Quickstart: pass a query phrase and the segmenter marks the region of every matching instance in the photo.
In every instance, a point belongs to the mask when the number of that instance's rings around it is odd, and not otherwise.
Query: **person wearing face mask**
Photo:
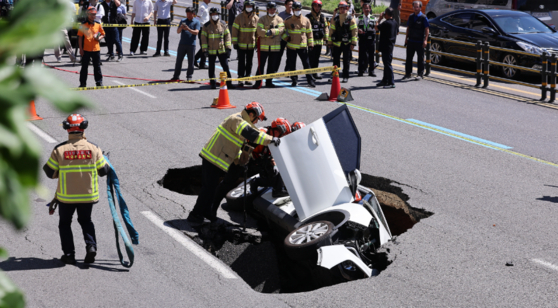
[[[352,57],[352,51],[357,44],[357,25],[355,19],[352,15],[348,14],[349,6],[345,1],[341,1],[338,6],[338,13],[332,21],[330,29],[330,41],[327,43],[332,47],[333,64],[339,68],[340,66],[340,61],[341,53],[343,53],[343,61],[342,82],[344,83],[348,82],[350,67],[350,61]]]
[[[280,60],[279,56],[281,36],[285,31],[283,19],[276,15],[276,10],[277,10],[275,2],[267,2],[267,15],[260,17],[257,25],[257,34],[259,41],[259,63],[257,71],[257,75],[262,75],[267,61],[269,58],[269,62],[267,68],[267,74],[275,73],[278,66],[277,62],[281,61]],[[272,83],[272,79],[266,79],[266,87],[273,88],[276,86]],[[262,81],[258,80],[252,88],[258,89],[261,88]]]
[[[285,0],[284,4],[285,10],[279,13],[278,15],[285,21],[285,20],[293,15],[292,7],[294,0]],[[277,72],[279,71],[279,67],[286,47],[287,46],[287,42],[283,40],[281,40],[281,45],[278,59],[275,70]],[[285,63],[285,66],[284,71],[287,71],[287,63]]]
[[[202,28],[201,42],[203,51],[205,55],[209,60],[209,65],[208,69],[209,73],[209,78],[215,78],[215,66],[216,58],[219,58],[220,64],[230,79],[231,75],[229,70],[228,59],[230,58],[231,50],[231,36],[228,28],[225,22],[220,20],[219,13],[217,8],[211,8],[209,12],[210,14],[210,19]],[[210,80],[211,89],[216,89],[216,79]],[[235,88],[230,81],[227,81],[227,87],[231,89]]]
[[[302,6],[300,2],[293,2],[293,9],[294,15],[286,20],[285,21],[285,32],[282,37],[287,43],[287,61],[288,71],[292,71],[296,70],[296,63],[297,55],[301,59],[304,69],[309,69],[310,67],[308,60],[308,50],[312,51],[313,45],[314,47],[312,25],[310,20],[302,15]],[[315,84],[311,74],[306,74],[308,87],[315,87]],[[291,78],[293,87],[298,85],[298,76],[292,76]]]
[[[250,102],[241,112],[230,115],[221,123],[199,154],[202,159],[202,187],[194,207],[186,220],[191,226],[202,225],[205,217],[214,223],[217,219],[216,214],[220,203],[228,191],[233,188],[244,170],[244,166],[240,165],[239,157],[245,140],[254,144],[267,146],[272,143],[279,147],[280,139],[266,134],[258,130],[255,125],[259,121],[267,120],[263,106],[257,102]],[[220,184],[219,179],[224,176]]]
[[[256,44],[256,32],[258,17],[254,11],[255,2],[252,0],[246,0],[244,3],[244,12],[236,17],[232,27],[232,43],[234,48],[237,52],[239,61],[238,66],[238,74],[239,78],[251,76],[252,67],[254,52],[254,48]],[[245,81],[245,85],[252,85],[249,81]],[[240,87],[244,85],[244,82],[239,82]]]
[[[311,68],[317,68],[319,64],[320,57],[323,44],[327,45],[327,41],[329,40],[329,28],[327,24],[325,16],[321,12],[322,4],[322,0],[313,0],[312,5],[312,9],[310,13],[305,16],[310,20],[312,27],[314,43],[314,46],[309,54],[309,63]],[[317,74],[313,74],[314,79],[318,80],[323,78]]]

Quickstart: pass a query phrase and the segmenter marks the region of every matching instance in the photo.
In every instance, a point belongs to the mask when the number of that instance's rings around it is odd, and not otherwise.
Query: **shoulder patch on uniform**
[[[92,158],[92,154],[91,150],[75,150],[71,151],[67,151],[63,152],[64,160],[83,160],[90,159]]]
[[[68,143],[66,142],[68,141],[65,141],[55,146],[54,149],[55,149]]]

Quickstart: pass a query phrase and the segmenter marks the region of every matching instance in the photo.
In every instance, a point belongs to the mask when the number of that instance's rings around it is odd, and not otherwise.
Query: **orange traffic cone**
[[[227,73],[225,72],[221,72],[220,75],[221,82],[219,95],[218,102],[216,105],[212,104],[211,107],[214,108],[223,109],[227,109],[236,108],[236,106],[231,106],[229,98],[228,91],[225,79],[227,78]]]
[[[333,74],[332,82],[331,93],[330,91],[329,101],[336,102],[338,97],[340,93],[341,88],[337,66],[335,66]]]
[[[29,111],[30,113],[30,118],[27,119],[30,121],[39,120],[43,120],[43,118],[42,118],[37,115],[34,101],[33,99],[30,103]]]

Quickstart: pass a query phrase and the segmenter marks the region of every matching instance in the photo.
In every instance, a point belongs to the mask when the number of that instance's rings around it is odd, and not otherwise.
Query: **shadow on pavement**
[[[56,258],[50,259],[43,259],[32,257],[25,258],[21,258],[10,257],[6,261],[0,262],[0,268],[4,271],[16,271],[29,270],[50,269],[64,267],[65,265],[60,260]]]
[[[553,203],[558,203],[558,196],[554,197],[548,196],[544,196],[540,198],[537,198],[536,200],[552,202]]]

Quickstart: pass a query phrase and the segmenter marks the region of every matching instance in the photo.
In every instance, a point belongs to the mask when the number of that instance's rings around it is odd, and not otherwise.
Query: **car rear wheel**
[[[443,60],[443,56],[439,54],[431,53],[431,56],[430,56],[432,64],[437,65],[441,64]],[[442,52],[443,51],[441,45],[441,43],[437,42],[432,42],[431,45],[431,51],[440,52]]]
[[[501,69],[503,74],[505,78],[512,79],[516,77],[520,72],[520,71],[514,68],[508,67],[503,66]],[[516,55],[511,54],[505,54],[502,59],[502,63],[510,65],[514,65],[518,66],[519,62]]]
[[[227,209],[238,211],[243,211],[244,207],[244,181],[241,184],[233,189],[227,193],[225,198],[227,205]],[[247,203],[247,207],[250,207],[253,200],[251,190],[251,184],[255,178],[248,178],[246,188]]]
[[[290,258],[294,260],[302,260],[306,259],[317,258],[317,249],[323,246],[330,245],[332,242],[331,237],[334,227],[332,223],[328,221],[316,221],[301,226],[293,231],[285,238],[284,243],[285,251]]]

